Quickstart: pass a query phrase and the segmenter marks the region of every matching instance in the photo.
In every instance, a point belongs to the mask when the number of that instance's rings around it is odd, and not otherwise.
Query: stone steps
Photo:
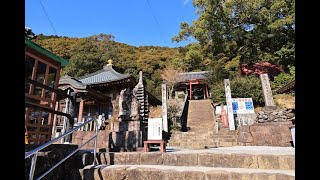
[[[205,137],[214,139],[217,138],[236,138],[236,136],[234,135],[221,135],[215,134],[205,133],[207,134],[202,134],[201,137]],[[196,139],[197,137],[196,135],[190,134],[173,134],[172,133],[171,138],[187,138]]]
[[[269,169],[295,170],[295,158],[294,154],[279,154],[275,153],[271,150],[267,150],[270,152],[257,153],[253,150],[249,150],[238,152],[232,149],[233,147],[228,147],[204,149],[199,150],[183,149],[171,152],[169,147],[166,148],[168,152],[162,153],[158,151],[150,152],[102,152],[97,156],[99,164],[116,165],[157,165],[180,166],[197,166],[214,167],[237,168]],[[273,146],[268,148],[274,148]]]
[[[222,147],[226,146],[227,147],[237,145],[237,137],[234,135],[223,135],[217,134],[207,133],[205,134],[200,135],[202,136],[197,136],[193,134],[176,134],[172,135],[168,143],[167,142],[167,146],[178,147],[188,148],[199,149],[200,147],[205,148],[205,146],[210,147]]]
[[[187,127],[190,129],[186,132],[182,132],[176,131],[172,132],[170,139],[167,144],[169,146],[187,148],[193,149],[197,149],[209,147],[226,147],[233,146],[238,144],[237,135],[237,131],[231,131],[223,127],[218,133],[214,132],[214,127],[213,123],[214,121],[213,110],[211,106],[211,100],[193,100],[189,101],[188,118],[187,123]]]
[[[215,147],[220,144],[218,144],[214,141],[213,136],[213,110],[211,107],[211,100],[193,100],[189,101],[188,118],[187,123],[187,127],[189,127],[189,132],[173,132],[170,139],[167,144],[170,146],[174,146],[186,148],[201,149],[209,146],[211,147]]]
[[[292,170],[273,170],[251,169],[227,168],[205,167],[182,166],[176,167],[178,166],[136,165],[116,165],[103,167],[99,168],[95,168],[91,165],[79,171],[82,179],[105,180],[109,179],[116,180],[143,180],[147,179],[158,180],[181,179],[191,179],[189,180],[198,179],[208,180],[219,179],[227,179],[236,180],[240,179],[261,180],[276,180],[280,179],[291,180],[295,180],[295,172]]]
[[[129,180],[133,179],[138,180],[151,179],[155,180],[170,179],[202,179],[206,180],[215,179],[229,179],[233,180],[244,179],[250,179],[262,180],[266,179],[273,180],[283,179],[288,180],[295,180],[295,160],[294,149],[282,147],[258,147],[239,147],[215,148],[196,150],[181,149],[172,152],[168,146],[166,154],[158,151],[152,152],[131,152],[115,153],[101,152],[97,157],[97,162],[104,165],[97,167],[92,167],[92,161],[88,162],[86,167],[80,170],[81,179],[92,179],[96,180],[107,179],[124,179]]]
[[[208,148],[215,147],[226,147],[235,146],[239,144],[237,142],[229,141],[231,142],[222,141],[218,141],[216,142],[205,142],[189,143],[190,142],[184,143],[171,143],[167,145],[170,147],[175,147],[191,149],[204,149],[210,147]]]

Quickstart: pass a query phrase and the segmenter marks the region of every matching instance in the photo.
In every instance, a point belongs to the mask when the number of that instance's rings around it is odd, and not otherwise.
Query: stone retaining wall
[[[280,122],[291,121],[295,119],[295,113],[294,109],[285,109],[287,108],[281,109],[279,108],[275,110],[263,110],[258,112],[257,114],[256,121],[257,123],[274,122]]]
[[[242,126],[238,128],[238,141],[240,145],[255,146],[292,146],[291,143],[292,139],[291,132],[289,128],[289,127],[293,126],[291,121],[286,121],[288,122],[274,122],[256,123],[252,125]]]
[[[95,131],[75,131],[72,135],[72,144],[82,145],[80,144],[82,144],[91,138],[95,135]],[[98,133],[98,137],[97,148],[108,148],[109,140],[109,135],[110,131],[108,130],[100,130]],[[89,149],[93,148],[94,143],[94,139],[84,146],[82,147],[85,149]]]
[[[97,148],[100,149],[104,149],[108,151],[114,152],[127,151],[136,151],[138,147],[142,147],[143,146],[142,135],[142,131],[129,131],[111,132],[108,130],[100,130],[98,133],[98,137]],[[82,145],[80,144],[82,144],[89,139],[95,134],[95,131],[75,131],[72,136],[72,144]],[[92,140],[81,149],[92,149],[94,144],[94,141]]]

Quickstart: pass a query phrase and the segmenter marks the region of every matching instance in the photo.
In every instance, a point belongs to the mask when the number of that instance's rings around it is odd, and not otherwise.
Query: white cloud
[[[184,0],[183,3],[183,5],[185,5],[191,0]]]

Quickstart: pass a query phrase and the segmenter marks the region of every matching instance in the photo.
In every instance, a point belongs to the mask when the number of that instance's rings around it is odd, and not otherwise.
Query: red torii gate
[[[192,98],[192,84],[201,84],[205,85],[206,95],[207,96],[203,98],[206,99],[209,97],[208,88],[208,86],[206,82],[204,80],[200,79],[189,79],[188,81],[187,79],[186,85],[190,84],[189,85],[190,89],[190,101]]]

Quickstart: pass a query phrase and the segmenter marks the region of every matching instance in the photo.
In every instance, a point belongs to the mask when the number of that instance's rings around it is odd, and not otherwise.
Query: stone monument
[[[114,103],[114,116],[115,116],[114,120],[111,124],[111,131],[109,137],[109,149],[112,151],[135,151],[138,147],[142,147],[142,142],[144,134],[144,126],[143,121],[148,118],[148,103],[143,84],[142,77],[142,71],[139,74],[139,83],[132,89],[128,87],[121,90]]]
[[[277,107],[274,102],[273,98],[270,84],[268,74],[264,73],[266,74],[260,74],[260,78],[262,87],[264,100],[265,104],[265,109],[268,109],[273,110],[277,109]]]

